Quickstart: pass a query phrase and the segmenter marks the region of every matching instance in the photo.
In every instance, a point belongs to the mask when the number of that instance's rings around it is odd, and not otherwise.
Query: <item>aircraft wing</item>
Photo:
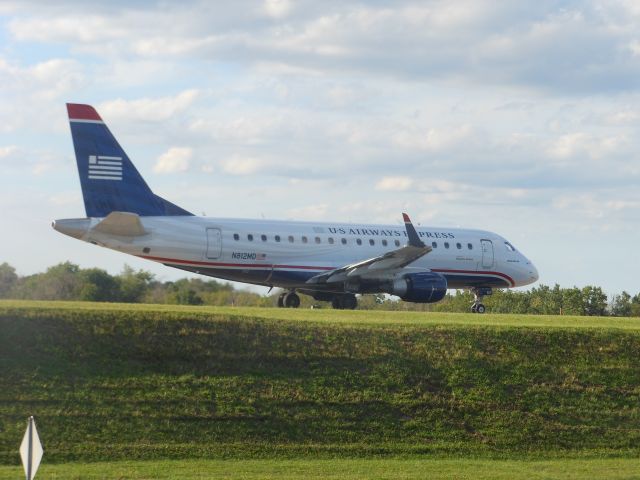
[[[313,277],[307,281],[308,284],[329,284],[346,281],[355,277],[362,277],[373,276],[378,277],[389,274],[408,265],[432,251],[432,247],[424,244],[420,239],[411,221],[406,213],[402,213],[408,238],[408,244],[398,249],[386,253],[382,255],[338,268]]]

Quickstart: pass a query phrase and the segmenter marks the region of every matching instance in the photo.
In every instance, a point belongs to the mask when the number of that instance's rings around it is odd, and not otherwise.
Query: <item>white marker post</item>
[[[27,480],[33,480],[41,461],[43,454],[43,450],[36,428],[35,422],[33,416],[30,416],[28,422],[28,426],[24,437],[20,447],[20,453]]]

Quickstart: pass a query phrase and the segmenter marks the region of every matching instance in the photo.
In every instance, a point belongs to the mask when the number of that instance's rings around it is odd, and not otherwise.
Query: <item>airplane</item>
[[[539,277],[534,265],[505,238],[489,231],[454,228],[415,227],[407,214],[403,213],[404,228],[394,225],[350,224],[339,222],[283,221],[200,217],[154,194],[95,109],[89,105],[69,103],[67,109],[86,214],[86,218],[58,219],[51,224],[55,230],[80,240],[186,271],[226,280],[283,289],[277,300],[278,307],[297,308],[300,304],[299,294],[309,295],[318,301],[329,301],[335,309],[353,309],[357,307],[357,294],[388,294],[409,302],[432,303],[442,300],[448,289],[469,289],[474,295],[471,312],[485,313],[484,297],[492,294],[494,288],[512,288],[534,283]]]

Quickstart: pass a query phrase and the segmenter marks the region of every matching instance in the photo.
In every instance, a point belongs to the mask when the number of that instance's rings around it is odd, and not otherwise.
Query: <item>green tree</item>
[[[8,298],[11,292],[18,281],[18,277],[15,271],[15,268],[5,262],[0,265],[0,298]]]
[[[134,303],[142,302],[149,291],[155,276],[151,273],[143,270],[135,271],[132,267],[125,265],[122,272],[118,277],[119,287],[119,300],[123,302]]]
[[[631,295],[625,291],[623,291],[622,294],[613,296],[611,306],[611,315],[619,317],[628,317],[632,315],[632,310]]]
[[[583,294],[581,290],[576,287],[572,287],[574,288],[564,289],[562,297],[562,313],[566,315],[585,315],[584,305],[583,300]]]
[[[640,293],[634,296],[631,300],[631,311],[630,316],[636,317],[640,317]]]
[[[607,302],[607,296],[600,287],[591,286],[587,286],[582,289],[584,311],[587,316],[602,316],[606,314]]]
[[[188,305],[202,305],[203,301],[201,297],[197,294],[195,290],[188,288],[184,288],[176,291],[175,294],[175,299],[177,304]]]
[[[78,299],[86,301],[98,301],[112,302],[120,300],[120,286],[119,281],[104,270],[96,268],[80,270],[79,275],[80,287]]]
[[[79,266],[68,261],[48,268],[46,272],[33,275],[21,279],[16,288],[15,293],[17,298],[48,300],[74,300],[78,298],[80,282],[78,276]]]

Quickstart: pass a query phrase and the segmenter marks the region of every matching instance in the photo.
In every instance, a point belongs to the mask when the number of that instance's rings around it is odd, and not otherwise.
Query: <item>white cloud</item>
[[[616,153],[627,144],[627,139],[623,136],[609,136],[599,137],[583,132],[576,132],[560,136],[551,143],[548,148],[548,154],[553,158],[563,160],[578,157],[596,159],[600,159]]]
[[[81,15],[66,14],[59,16],[51,16],[45,15],[41,16],[21,17],[16,18],[9,22],[9,29],[15,38],[22,41],[59,42],[66,42],[79,45],[90,43],[105,42],[117,38],[128,37],[128,30],[125,25],[118,26],[117,22],[113,22],[112,18],[102,15]]]
[[[622,85],[631,91],[639,88],[635,79],[640,71],[637,56],[640,27],[633,20],[637,7],[618,2],[551,3],[521,4],[480,0],[418,2],[406,1],[389,7],[347,1],[318,6],[311,2],[301,5],[286,0],[262,0],[223,6],[198,2],[165,5],[161,8],[125,8],[117,3],[96,11],[88,1],[87,11],[78,11],[83,5],[52,6],[27,2],[19,15],[9,21],[9,29],[15,40],[66,43],[73,49],[122,59],[126,57],[164,59],[168,57],[210,59],[255,67],[266,63],[300,74],[311,72],[336,75],[371,74],[455,83],[523,87],[568,93],[579,91],[597,92]]]
[[[72,191],[59,193],[51,196],[48,199],[49,202],[57,206],[73,206],[78,205],[82,203],[82,196],[80,190],[75,190],[77,191]]]
[[[381,179],[376,185],[375,189],[382,191],[405,191],[411,188],[413,184],[413,180],[407,177],[389,176]]]
[[[473,130],[469,124],[449,129],[437,128],[430,128],[423,130],[413,127],[408,128],[395,134],[393,138],[395,144],[400,147],[408,149],[427,151],[440,151],[452,148],[468,143],[471,138],[474,134]]]
[[[181,92],[175,96],[170,96],[155,98],[144,98],[133,100],[128,100],[120,99],[104,102],[99,105],[99,111],[106,117],[115,119],[122,118],[126,118],[130,120],[139,120],[147,122],[156,122],[165,121],[176,114],[189,108],[195,101],[198,97],[200,92],[196,89],[190,89]]]
[[[630,233],[618,238],[627,252],[638,242],[640,161],[639,8],[634,0],[570,2],[494,2],[489,0],[372,2],[253,1],[222,4],[194,1],[139,6],[120,0],[101,2],[26,0],[0,6],[6,14],[0,68],[0,143],[1,162],[5,170],[0,189],[5,204],[30,205],[51,198],[57,212],[66,211],[58,192],[79,191],[64,106],[66,100],[94,103],[143,171],[185,173],[159,182],[165,196],[188,209],[220,215],[308,218],[399,223],[404,209],[418,222],[486,228],[516,239],[525,252],[538,250],[540,259],[548,259],[547,278],[570,284],[583,282],[570,276],[562,264],[578,264],[589,252],[562,252],[560,237],[540,238],[539,231],[564,232],[571,245],[589,244],[572,238],[580,228],[596,229],[605,223],[610,231]],[[616,284],[633,283],[635,276],[594,270],[594,276]],[[228,213],[220,200],[245,191]],[[69,214],[82,203],[69,197]],[[310,192],[323,192],[321,197],[310,200]],[[75,259],[75,250],[59,253]]]
[[[269,16],[278,19],[285,17],[289,14],[293,6],[290,0],[265,0],[264,5],[265,13]]]
[[[309,220],[324,220],[327,218],[327,214],[329,210],[329,206],[326,204],[316,204],[312,205],[308,205],[291,209],[287,213],[289,218]]]
[[[32,99],[40,101],[48,101],[53,100],[83,87],[86,83],[82,65],[77,61],[72,59],[54,58],[27,66],[11,63],[0,57],[0,82],[6,90],[21,95],[26,95]]]
[[[157,160],[153,168],[154,173],[165,174],[181,172],[186,172],[189,168],[193,153],[192,149],[187,147],[172,147],[160,156]]]
[[[8,158],[12,156],[18,151],[18,147],[14,145],[10,145],[8,146],[4,146],[0,147],[0,160]]]
[[[625,109],[617,111],[606,116],[606,122],[613,125],[622,125],[637,122],[640,118],[640,110],[636,109],[625,108]]]
[[[265,162],[261,159],[248,157],[241,157],[235,156],[221,162],[222,170],[231,175],[252,175],[257,173],[265,166]]]

